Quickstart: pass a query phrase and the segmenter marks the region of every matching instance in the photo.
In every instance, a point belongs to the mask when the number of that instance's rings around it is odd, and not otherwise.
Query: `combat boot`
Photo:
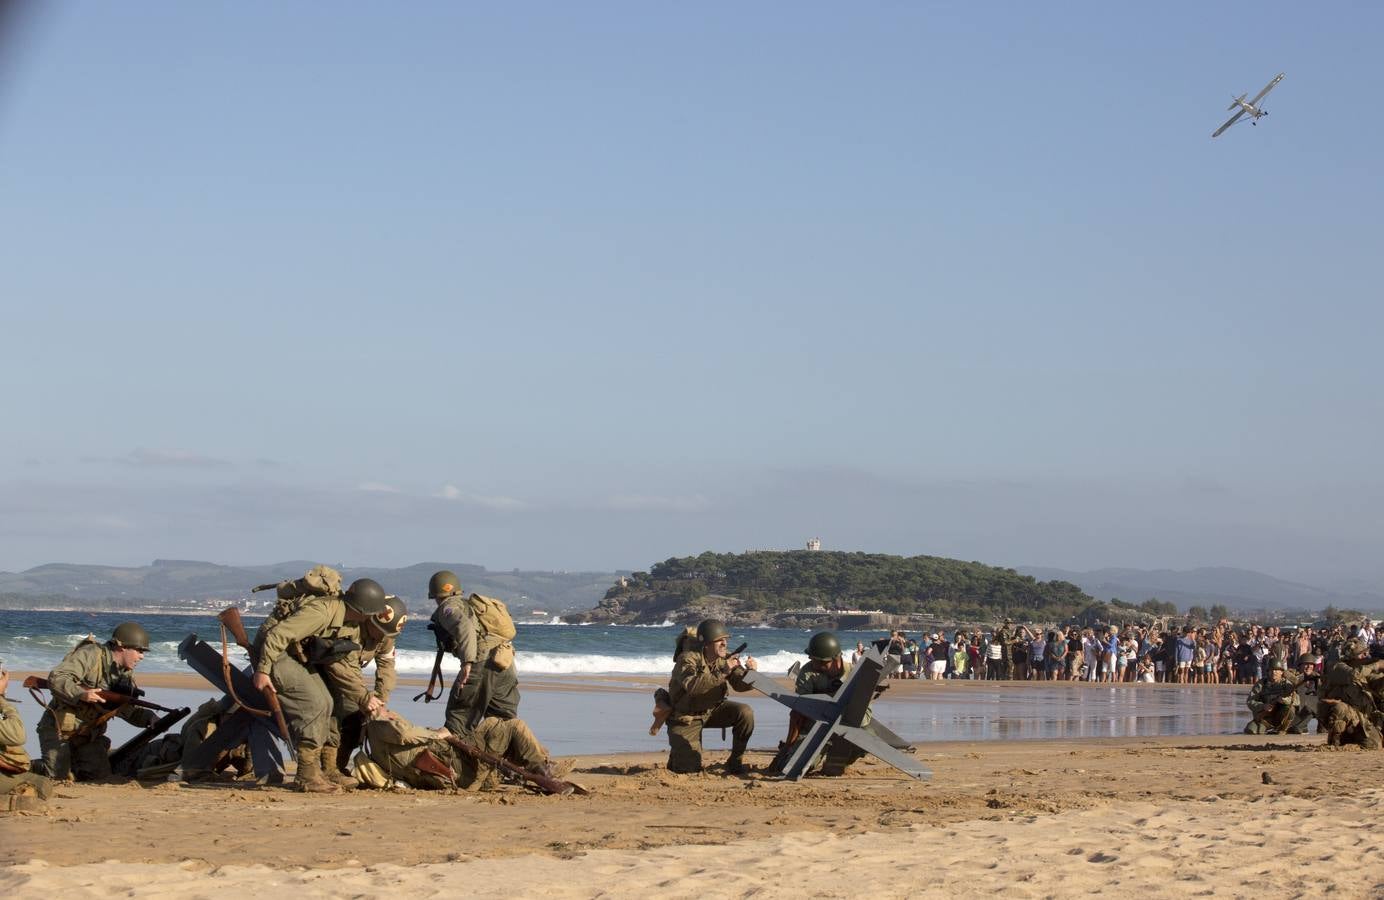
[[[324,778],[344,790],[353,790],[358,786],[357,781],[353,776],[342,772],[339,766],[339,746],[324,746],[321,750],[321,765]]]
[[[298,746],[297,769],[294,784],[297,789],[304,792],[325,793],[334,793],[340,790],[336,784],[324,778],[322,768],[322,748],[304,744]]]
[[[748,774],[748,769],[743,759],[743,751],[733,751],[724,765],[724,773],[728,775],[737,776],[742,776]]]

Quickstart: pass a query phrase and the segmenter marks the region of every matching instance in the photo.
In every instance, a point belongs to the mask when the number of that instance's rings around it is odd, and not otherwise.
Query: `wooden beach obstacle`
[[[875,757],[917,780],[930,780],[932,772],[910,755],[913,746],[877,720],[869,719],[869,707],[880,687],[880,682],[897,663],[881,654],[877,648],[871,648],[853,667],[836,692],[831,695],[786,693],[767,675],[752,670],[743,679],[756,689],[809,720],[813,723],[783,766],[782,777],[796,782],[813,769],[826,751],[832,738],[838,738]]]

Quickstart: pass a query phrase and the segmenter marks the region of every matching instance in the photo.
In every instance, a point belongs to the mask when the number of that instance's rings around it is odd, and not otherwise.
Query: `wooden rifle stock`
[[[522,768],[496,755],[483,750],[455,736],[449,736],[444,739],[460,751],[477,760],[498,768],[511,775],[532,784],[546,794],[553,795],[567,795],[575,792],[586,793],[585,789],[580,789],[577,785]]]
[[[127,705],[131,705],[167,713],[176,711],[142,699],[135,696],[103,689],[97,689],[102,705],[113,705],[117,708]],[[50,690],[48,679],[43,677],[30,675],[25,678],[23,686],[33,692],[39,690]],[[39,702],[43,701],[36,696]]]
[[[223,647],[222,658],[224,679],[233,699],[242,707],[253,714],[262,715],[272,714],[281,736],[288,748],[291,756],[296,757],[296,750],[276,692],[272,688],[261,692],[269,707],[268,713],[247,705],[236,695],[230,673],[228,650],[225,644],[225,632],[229,631],[237,644],[253,657],[252,647],[238,607],[233,606],[225,609],[217,617],[223,628]]]

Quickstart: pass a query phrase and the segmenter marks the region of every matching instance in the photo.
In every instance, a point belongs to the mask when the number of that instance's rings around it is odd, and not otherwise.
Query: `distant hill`
[[[1079,613],[1093,601],[1073,584],[1058,580],[1040,581],[1011,569],[931,556],[904,557],[880,554],[801,550],[719,554],[707,552],[695,557],[673,558],[626,577],[612,586],[596,609],[568,616],[568,621],[625,624],[655,624],[668,620],[690,623],[709,613],[730,617],[738,624],[782,623],[796,611],[861,609],[912,617],[933,616],[958,621],[978,621],[1011,614],[1029,621],[1062,619]]]
[[[56,563],[43,565],[17,573],[0,573],[0,605],[15,607],[32,604],[111,608],[127,604],[182,605],[214,600],[233,600],[248,596],[253,586],[300,576],[315,563],[304,559],[259,566],[236,567],[192,560],[155,560],[149,567],[120,567]],[[339,567],[346,582],[362,577],[375,578],[389,591],[411,601],[425,599],[428,579],[439,568],[456,571],[464,588],[504,599],[516,615],[539,609],[552,614],[593,606],[620,572],[559,572],[525,571],[493,572],[474,564],[425,562],[402,568],[366,567]],[[268,593],[257,596],[265,600],[273,596]]]
[[[1219,603],[1233,610],[1321,610],[1328,606],[1370,612],[1384,611],[1384,594],[1370,591],[1334,591],[1280,579],[1256,571],[1227,567],[1211,567],[1186,570],[1110,568],[1081,572],[1042,567],[1022,567],[1018,570],[1041,580],[1058,579],[1071,582],[1098,599],[1107,600],[1114,598],[1136,603],[1151,598],[1171,602],[1184,610],[1191,605],[1211,606]]]

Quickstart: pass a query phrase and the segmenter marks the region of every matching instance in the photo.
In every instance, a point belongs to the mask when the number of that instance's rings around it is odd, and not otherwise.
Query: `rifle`
[[[483,750],[455,736],[450,735],[444,739],[454,747],[476,760],[493,766],[510,775],[533,785],[545,794],[565,796],[574,793],[587,794],[586,790],[578,785],[524,769],[496,755]]]
[[[232,606],[218,614],[218,620],[221,625],[223,678],[232,698],[241,708],[254,715],[265,717],[272,715],[276,722],[280,735],[289,749],[290,756],[296,759],[296,750],[276,692],[272,689],[261,692],[269,706],[269,710],[263,710],[247,705],[236,695],[233,681],[230,675],[230,668],[226,636],[228,629],[236,643],[253,656],[253,651],[238,607]]]
[[[436,612],[426,628],[434,633],[436,644],[436,653],[428,684],[424,691],[414,696],[412,702],[423,699],[425,703],[429,703],[441,697],[442,693],[442,663],[444,656],[447,651],[445,633],[440,627],[436,619]]]
[[[118,771],[122,765],[152,741],[190,714],[191,708],[184,707],[169,712],[154,723],[109,754],[111,769]]]
[[[175,711],[151,702],[138,699],[136,693],[143,693],[137,688],[132,688],[134,693],[124,693],[103,689],[97,689],[104,711],[96,718],[86,722],[79,728],[62,738],[67,740],[88,734],[101,727],[120,712],[125,706],[130,705],[172,714]],[[49,704],[45,702],[39,691],[51,689],[47,678],[32,675],[25,678],[23,685],[40,705],[49,708]]]

